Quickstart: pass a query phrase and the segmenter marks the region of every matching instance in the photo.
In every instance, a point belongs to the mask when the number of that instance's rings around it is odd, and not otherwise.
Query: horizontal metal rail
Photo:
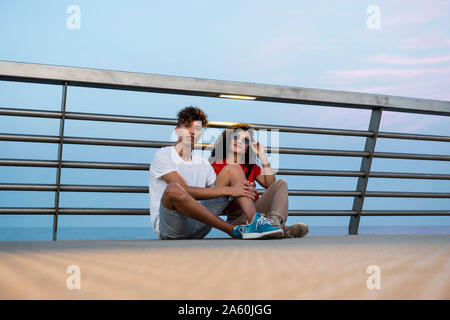
[[[105,192],[128,193],[149,193],[149,187],[137,186],[122,186],[100,185],[67,185],[61,184],[59,190],[62,192],[66,191],[69,192]],[[17,191],[56,191],[56,184],[28,184],[2,183],[0,186],[0,190]]]
[[[362,216],[446,216],[450,215],[450,210],[362,210],[361,213]],[[297,216],[354,216],[357,214],[356,211],[348,210],[290,210],[288,215]]]
[[[60,215],[147,215],[151,214],[149,209],[131,208],[59,208],[58,213]],[[368,216],[421,216],[425,215],[436,216],[445,216],[450,215],[450,211],[442,210],[363,210],[361,215]],[[352,216],[356,215],[356,211],[348,210],[288,210],[289,216]],[[5,214],[41,215],[50,215],[55,213],[55,208],[50,207],[46,208],[42,207],[33,208],[29,207],[2,207],[0,210],[0,215]]]
[[[148,171],[151,164],[143,163],[128,163],[106,162],[72,161],[62,161],[60,165],[64,168],[95,169],[124,170],[135,170]],[[359,171],[333,170],[316,170],[294,169],[279,169],[275,175],[290,175],[313,176],[322,176],[329,177],[333,176],[338,177],[357,177],[364,176],[365,172]],[[450,180],[450,174],[415,173],[387,172],[375,172],[373,171],[369,173],[369,177],[374,178],[391,178],[414,179]],[[0,158],[0,166],[42,167],[57,167],[58,163],[54,160],[38,160],[16,159],[10,159]]]
[[[66,137],[63,138],[65,144],[99,145],[106,146],[138,147],[149,148],[159,148],[174,145],[173,142],[154,141],[142,140],[116,139],[97,138],[75,137]],[[369,157],[369,152],[348,150],[318,149],[296,148],[290,148],[282,147],[278,148],[264,147],[267,153],[276,152],[282,154],[312,155],[323,156],[365,157]],[[419,154],[384,152],[374,152],[372,157],[379,158],[411,159],[418,160],[450,161],[450,155]],[[51,143],[60,143],[60,137],[56,136],[21,134],[3,134],[0,134],[0,141],[30,142]],[[209,150],[215,146],[211,144],[198,144],[194,147],[199,150]]]
[[[137,124],[172,125],[177,125],[176,119],[170,118],[144,117],[87,113],[65,112],[65,119],[97,121],[130,123]],[[257,124],[251,123],[252,127],[258,130],[262,129],[269,130],[278,130],[279,132],[298,133],[333,135],[353,136],[358,137],[370,137],[374,134],[369,131],[341,129],[287,126],[281,125]],[[33,117],[44,118],[55,118],[60,119],[62,116],[62,112],[46,110],[39,110],[8,108],[0,108],[0,115],[11,116]],[[391,132],[378,132],[378,138],[404,139],[413,140],[419,140],[443,142],[450,142],[450,136],[416,134],[412,134]],[[207,127],[214,128],[226,128],[227,124],[218,123],[215,121],[210,121]]]
[[[69,185],[61,184],[59,190],[62,192],[105,192],[128,193],[148,193],[150,189],[146,186],[128,186],[106,185]],[[365,197],[393,197],[416,198],[450,198],[450,193],[415,192],[395,192],[373,191],[365,191]],[[361,192],[356,191],[336,190],[303,190],[289,189],[288,194],[291,196],[328,196],[351,197],[357,197],[361,196]],[[57,191],[57,185],[53,184],[32,184],[0,183],[0,190],[17,191]],[[265,191],[258,188],[257,192],[261,194]]]
[[[138,164],[140,163],[125,163],[103,162],[74,161],[62,161],[61,163],[62,167],[69,168],[96,169],[105,169],[128,170],[137,170],[148,171],[151,165],[147,163]],[[54,160],[39,160],[17,159],[8,159],[0,158],[0,166],[12,166],[35,167],[56,167],[58,163]]]
[[[65,119],[113,122],[120,122],[138,124],[171,125],[176,125],[177,123],[176,119],[170,118],[145,117],[102,114],[68,112],[65,112]],[[279,125],[255,124],[250,124],[257,130],[263,129],[268,130],[277,130],[281,132],[298,133],[326,134],[331,135],[360,136],[364,137],[372,134],[367,131],[356,130],[334,129],[322,128],[302,127]],[[43,110],[20,109],[6,108],[0,108],[0,115],[29,117],[50,118],[60,118],[63,114],[57,111]],[[208,127],[213,128],[226,128],[228,125],[215,121],[209,121]]]
[[[381,152],[374,152],[373,155],[374,158],[385,158],[400,159],[421,160],[447,161],[450,161],[450,155],[446,155],[424,154],[419,154],[403,153]]]
[[[353,92],[262,84],[183,77],[94,69],[4,61],[0,61],[0,80],[62,85],[67,82],[69,86],[77,86],[110,89],[177,94],[213,97],[217,97],[221,94],[241,95],[254,97],[260,101],[343,107],[362,109],[371,109],[375,107],[380,107],[387,111],[409,112],[440,115],[450,115],[450,101],[445,101]]]
[[[450,137],[448,136],[433,135],[417,134],[400,133],[388,132],[378,132],[378,134],[377,138],[386,138],[397,139],[418,140],[430,141],[443,142],[450,142]]]

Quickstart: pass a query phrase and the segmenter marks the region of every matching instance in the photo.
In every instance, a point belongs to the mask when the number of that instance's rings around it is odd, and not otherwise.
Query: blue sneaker
[[[253,222],[250,224],[248,224],[246,229],[242,236],[244,240],[245,239],[277,239],[282,238],[283,234],[283,230],[279,227],[273,226],[271,220],[265,218],[263,214],[257,213],[254,218]]]
[[[247,229],[247,225],[239,225],[235,227],[232,232],[232,237],[234,238],[241,239],[243,238],[243,234],[246,230]]]

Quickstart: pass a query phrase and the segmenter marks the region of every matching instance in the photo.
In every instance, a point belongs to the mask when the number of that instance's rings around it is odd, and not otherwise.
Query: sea
[[[137,239],[157,239],[156,235],[153,231],[151,227],[60,227],[57,232],[57,240],[92,240]],[[450,226],[418,226],[360,226],[358,232],[361,235],[384,235],[388,235],[396,234],[400,235],[415,234],[450,234]],[[0,241],[51,241],[53,238],[53,231],[51,227],[0,227]],[[339,236],[348,235],[348,230],[347,226],[309,226],[309,232],[307,237]],[[205,238],[229,238],[228,235],[219,230],[213,229]]]

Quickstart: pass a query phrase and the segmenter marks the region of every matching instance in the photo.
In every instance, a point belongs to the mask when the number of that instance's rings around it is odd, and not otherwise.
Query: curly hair
[[[221,161],[226,157],[232,141],[234,133],[240,130],[248,131],[250,135],[250,143],[254,142],[254,130],[249,124],[243,123],[237,123],[224,130],[214,143],[214,147],[211,151],[211,155],[209,158],[209,162],[211,163],[215,161]],[[249,144],[249,146],[245,154],[244,164],[253,166],[256,162],[256,155],[252,149]]]
[[[177,125],[180,126],[184,124],[184,125],[188,125],[194,121],[201,121],[203,127],[206,127],[208,122],[207,118],[207,114],[204,113],[200,108],[192,106],[188,106],[179,111],[177,115]]]

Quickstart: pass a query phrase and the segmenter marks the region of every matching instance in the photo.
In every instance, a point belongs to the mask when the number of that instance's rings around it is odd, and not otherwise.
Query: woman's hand
[[[258,142],[251,142],[251,145],[250,145],[253,151],[260,159],[264,157],[265,155],[264,147],[263,147],[262,143]]]
[[[259,158],[263,167],[265,167],[270,166],[268,158],[265,152],[264,147],[261,142],[252,142],[251,145],[251,147],[253,151]]]
[[[256,185],[246,180],[247,181],[242,181],[230,187],[231,191],[230,195],[236,198],[236,197],[240,197],[244,196],[254,200],[257,194],[256,187]]]

